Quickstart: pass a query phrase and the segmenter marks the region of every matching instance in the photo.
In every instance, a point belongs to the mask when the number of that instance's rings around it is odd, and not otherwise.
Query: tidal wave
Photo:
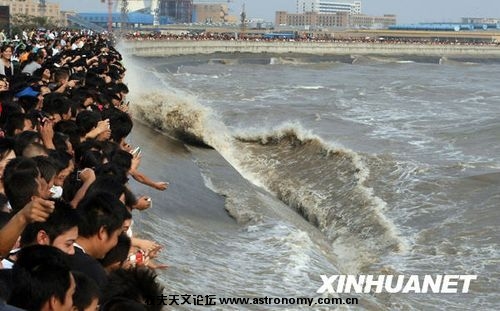
[[[405,249],[403,241],[398,235],[395,227],[384,215],[385,202],[374,194],[372,189],[364,185],[370,173],[369,168],[364,164],[362,156],[348,149],[328,143],[296,124],[287,124],[282,127],[258,133],[243,129],[238,135],[233,134],[218,120],[213,111],[196,103],[195,98],[169,96],[159,93],[153,93],[141,97],[142,101],[135,109],[135,116],[189,144],[213,147],[250,182],[269,191],[319,229],[333,244],[335,249],[341,252],[340,257],[354,266],[346,268],[352,271],[358,271],[387,252],[401,251]],[[224,193],[228,212],[240,222],[259,219],[257,211],[245,209],[232,203],[242,201],[238,193],[223,189],[212,189]]]
[[[359,66],[344,64],[328,58],[261,54],[234,66],[217,61],[207,63],[208,59],[243,58],[247,55],[202,55],[194,61],[192,56],[172,57],[152,61],[139,59],[137,74],[126,77],[139,79],[135,89],[141,92],[133,103],[135,117],[180,140],[174,141],[157,136],[156,131],[131,143],[141,143],[146,155],[156,155],[145,163],[153,172],[170,178],[172,185],[149,213],[155,215],[143,223],[155,226],[151,233],[163,238],[172,256],[166,282],[176,286],[176,292],[221,292],[239,296],[242,287],[249,296],[300,294],[310,296],[321,285],[320,274],[476,274],[480,276],[467,296],[431,295],[425,296],[364,295],[362,309],[381,310],[397,307],[414,310],[436,306],[460,308],[476,301],[480,310],[494,309],[499,304],[494,289],[498,288],[498,225],[498,156],[500,148],[495,144],[498,134],[497,94],[494,74],[498,64],[448,58],[441,66],[431,58],[415,59],[410,56],[359,60]],[[300,64],[254,65],[273,57],[284,57]],[[190,146],[187,136],[212,149]],[[169,145],[178,145],[173,152],[166,150]],[[411,64],[402,64],[398,61],[415,61]]]

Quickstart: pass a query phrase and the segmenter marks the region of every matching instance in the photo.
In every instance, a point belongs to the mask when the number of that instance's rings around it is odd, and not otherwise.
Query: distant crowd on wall
[[[133,214],[151,207],[151,199],[145,196],[136,196],[128,185],[135,181],[161,191],[168,188],[167,182],[153,180],[140,171],[141,152],[128,144],[127,139],[133,127],[133,121],[129,113],[128,88],[124,81],[126,70],[122,63],[122,55],[113,47],[113,38],[106,34],[96,34],[88,31],[31,29],[11,38],[2,33],[0,53],[0,310],[59,310],[63,311],[128,310],[160,310],[162,305],[146,302],[163,295],[163,288],[156,279],[155,269],[167,268],[154,260],[163,247],[154,241],[140,238],[133,231]]]
[[[453,33],[444,33],[442,37],[428,38],[424,37],[420,38],[407,36],[395,37],[388,36],[386,37],[362,37],[346,36],[341,31],[337,34],[323,33],[302,33],[296,32],[290,39],[289,32],[284,32],[284,36],[280,36],[278,32],[273,33],[272,39],[265,33],[252,33],[238,34],[238,32],[226,32],[222,33],[214,32],[199,32],[175,34],[169,33],[143,31],[127,32],[123,37],[127,40],[197,40],[201,41],[214,40],[226,40],[228,41],[239,40],[261,42],[274,42],[278,41],[289,42],[326,42],[349,43],[403,44],[422,44],[441,45],[445,44],[454,45],[499,45],[500,43],[492,40],[473,38],[454,38]]]

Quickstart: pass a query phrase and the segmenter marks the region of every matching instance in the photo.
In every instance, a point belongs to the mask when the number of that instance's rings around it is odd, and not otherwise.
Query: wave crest
[[[234,135],[214,116],[211,110],[196,103],[196,97],[167,95],[159,93],[151,93],[141,97],[141,103],[135,107],[134,114],[148,123],[188,142],[212,146],[235,168],[248,180],[258,186],[263,187],[300,214],[311,223],[320,229],[333,244],[340,258],[347,263],[344,270],[356,272],[376,261],[382,254],[405,249],[405,245],[398,235],[395,227],[384,215],[385,202],[374,194],[373,190],[364,184],[370,174],[369,168],[365,165],[362,155],[332,143],[326,143],[323,139],[304,129],[299,124],[289,123],[270,131],[258,132],[245,131]],[[255,211],[246,211],[247,205],[235,207],[231,202],[237,198],[227,198],[228,212],[240,222],[245,222],[241,217],[247,219],[259,219],[248,215],[253,215]]]
[[[385,202],[374,194],[374,190],[364,185],[371,171],[364,163],[361,155],[348,149],[328,143],[295,124],[289,124],[270,132],[264,133],[244,134],[237,137],[239,148],[247,154],[246,160],[241,163],[244,170],[251,172],[259,178],[263,184],[281,200],[293,208],[321,230],[342,254],[338,255],[353,261],[352,271],[356,271],[371,263],[384,253],[406,249],[405,243],[398,235],[396,227],[385,216],[383,212],[386,206]]]
[[[196,97],[186,95],[181,97],[172,95],[168,96],[160,92],[153,92],[140,95],[140,103],[133,106],[133,111],[134,116],[146,122],[152,126],[165,132],[189,144],[193,144],[199,146],[209,146],[210,144],[205,140],[204,129],[204,121],[210,112],[206,107],[196,104]]]

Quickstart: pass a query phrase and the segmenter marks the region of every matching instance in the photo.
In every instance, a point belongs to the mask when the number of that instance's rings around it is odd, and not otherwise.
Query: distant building
[[[386,28],[392,25],[395,25],[397,21],[396,15],[391,14],[387,14],[381,17],[377,16],[371,16],[361,14],[357,15],[351,15],[349,25],[352,28]]]
[[[128,26],[135,26],[139,27],[146,26],[150,26],[154,25],[154,16],[150,14],[138,12],[127,13],[126,18],[123,21],[123,17],[121,13],[112,13],[111,18],[112,23],[114,28],[119,26],[117,25],[123,22],[128,24]],[[79,13],[75,15],[77,18],[90,23],[97,25],[106,29],[109,19],[108,13]],[[161,25],[162,24],[168,24],[169,22],[167,17],[160,17],[159,21]]]
[[[488,18],[470,17],[463,17],[461,22],[464,24],[500,24],[500,18]]]
[[[311,12],[290,14],[284,11],[276,11],[276,17],[275,22],[277,26],[290,26],[313,27],[348,27],[349,23],[349,17],[348,13],[344,12],[340,12],[327,14],[320,14],[316,12]]]
[[[4,32],[5,33],[9,33],[10,29],[10,16],[9,9],[11,9],[7,6],[0,6],[0,30]]]
[[[351,15],[361,14],[361,1],[352,1],[348,2],[317,0],[297,0],[297,13],[315,12],[322,14],[329,14],[341,12],[347,13]]]
[[[231,18],[229,15],[229,9],[227,4],[198,4],[194,3],[193,6],[193,22],[202,23],[226,23],[230,22]],[[235,20],[235,18],[232,19]]]
[[[267,29],[274,28],[274,24],[271,22],[266,22],[264,19],[260,18],[254,18],[247,21],[247,28],[250,29]]]
[[[57,22],[61,21],[63,16],[61,15],[60,8],[59,4],[46,2],[44,6],[41,1],[35,0],[0,0],[0,6],[10,6],[10,15],[29,15],[39,17],[47,17],[52,19]]]
[[[276,12],[275,22],[277,26],[297,26],[301,27],[342,28],[387,28],[388,26],[396,24],[396,15],[385,15],[381,17],[364,15],[362,14],[356,14],[352,15],[346,12],[328,13],[309,12],[292,14],[283,11]]]

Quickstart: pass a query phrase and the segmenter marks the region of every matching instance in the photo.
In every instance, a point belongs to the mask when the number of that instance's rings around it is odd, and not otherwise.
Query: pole
[[[113,2],[112,0],[108,0],[108,16],[107,27],[108,33],[112,33],[112,27],[113,19],[112,21]]]

